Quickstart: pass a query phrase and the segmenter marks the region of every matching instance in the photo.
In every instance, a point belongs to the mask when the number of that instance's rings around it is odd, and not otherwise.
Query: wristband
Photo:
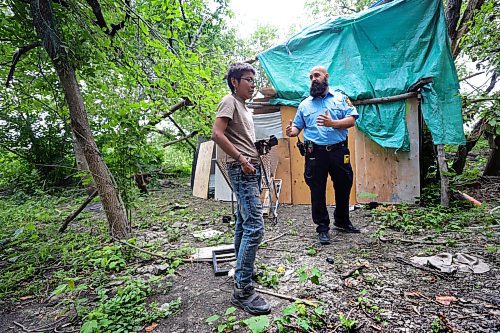
[[[239,160],[242,155],[242,153],[239,153],[239,154],[235,160],[235,161],[239,162]]]

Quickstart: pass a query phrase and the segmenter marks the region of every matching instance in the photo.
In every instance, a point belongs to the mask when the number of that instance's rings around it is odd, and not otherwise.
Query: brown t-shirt
[[[243,156],[250,159],[250,163],[258,163],[259,159],[259,156],[254,144],[255,140],[255,133],[252,113],[247,109],[243,100],[239,97],[233,94],[229,94],[222,98],[218,106],[216,114],[216,118],[225,117],[230,119],[227,127],[225,131],[225,135],[228,139]],[[217,146],[219,159],[226,162],[235,162],[235,160],[220,149],[221,148]]]

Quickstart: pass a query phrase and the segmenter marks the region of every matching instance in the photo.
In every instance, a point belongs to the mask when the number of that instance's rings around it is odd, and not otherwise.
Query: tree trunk
[[[460,52],[460,40],[469,30],[470,25],[474,17],[476,10],[481,8],[484,3],[484,0],[469,0],[466,8],[461,14],[462,0],[449,0],[445,10],[445,17],[446,17],[448,33],[450,38],[451,46],[451,51],[454,59],[456,59]]]
[[[95,183],[91,177],[89,167],[87,162],[85,156],[84,152],[80,145],[79,145],[74,132],[72,132],[72,142],[73,150],[75,154],[76,163],[76,167],[79,171],[86,172],[81,178],[86,187],[86,191],[88,195],[92,194],[96,188]]]
[[[30,10],[35,29],[52,61],[62,86],[69,109],[73,134],[82,150],[91,173],[94,180],[108,220],[110,234],[117,238],[129,238],[131,227],[127,218],[126,212],[117,187],[98,149],[90,129],[81,94],[76,78],[74,69],[68,59],[67,54],[60,44],[61,36],[57,29],[50,0],[29,0]]]
[[[484,171],[483,175],[488,176],[500,176],[500,136],[496,135],[492,135],[488,135],[488,139],[490,147],[490,155]]]
[[[470,134],[467,139],[466,145],[461,145],[458,147],[455,159],[452,165],[452,169],[458,174],[462,174],[465,166],[468,154],[473,148],[481,136],[483,128],[484,119],[480,119],[474,126]]]

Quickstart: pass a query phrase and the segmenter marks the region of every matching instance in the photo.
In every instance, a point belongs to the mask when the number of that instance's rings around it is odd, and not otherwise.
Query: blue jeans
[[[260,198],[260,193],[262,189],[260,166],[256,166],[256,174],[250,175],[244,174],[240,165],[234,163],[228,165],[228,174],[235,194],[237,199],[237,215],[235,227],[235,236],[234,240],[235,250],[235,254],[237,259],[234,278],[237,288],[243,288],[252,283],[252,276],[254,264],[258,247],[262,239],[264,231],[264,221],[262,213],[262,204]]]

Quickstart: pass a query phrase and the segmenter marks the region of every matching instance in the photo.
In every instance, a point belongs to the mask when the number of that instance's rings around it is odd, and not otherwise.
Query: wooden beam
[[[355,105],[378,104],[387,103],[396,101],[403,100],[410,98],[417,97],[418,93],[416,92],[409,92],[407,93],[401,94],[387,97],[375,98],[360,100],[356,100],[352,101],[352,104]]]
[[[449,180],[447,175],[448,171],[447,165],[445,157],[444,145],[440,144],[441,145],[436,145],[438,162],[440,172],[441,186],[441,205],[445,207],[449,207]]]

